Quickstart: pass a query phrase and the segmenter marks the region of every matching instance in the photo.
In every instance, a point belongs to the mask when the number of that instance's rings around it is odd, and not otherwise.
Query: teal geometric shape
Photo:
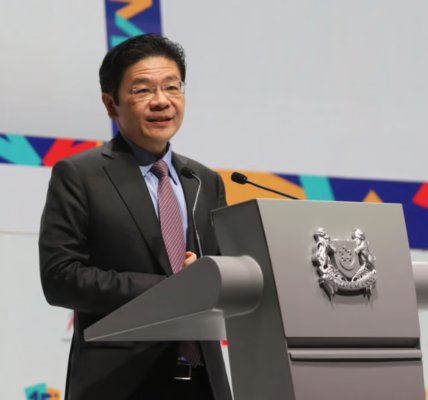
[[[128,39],[129,39],[129,37],[123,36],[119,36],[113,35],[112,37],[111,35],[110,41],[111,41],[110,45],[112,48],[115,47],[123,42]]]
[[[307,175],[301,175],[299,176],[301,184],[305,191],[306,197],[309,200],[320,200],[333,201],[335,200],[333,192],[328,178],[327,177]]]
[[[47,394],[47,387],[45,383],[41,383],[24,389],[25,390],[26,400],[45,400],[47,396],[42,396]]]
[[[25,136],[19,135],[13,135],[5,134],[7,140],[0,137],[0,157],[1,157],[12,163],[24,165],[37,166],[41,165],[42,161],[40,157],[28,141]]]
[[[131,22],[122,18],[121,16],[116,13],[115,16],[115,23],[117,27],[126,33],[130,37],[132,37],[137,35],[146,34],[141,29],[136,26]]]

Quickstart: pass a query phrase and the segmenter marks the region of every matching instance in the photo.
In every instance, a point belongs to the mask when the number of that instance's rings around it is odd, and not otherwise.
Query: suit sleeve
[[[219,173],[216,172],[217,178],[217,183],[218,203],[218,208],[224,207],[228,206],[227,205],[225,190],[225,186],[222,178]]]
[[[88,244],[89,209],[85,191],[82,182],[74,165],[66,160],[61,160],[54,167],[49,185],[45,207],[42,215],[39,242],[39,250],[41,282],[46,299],[49,304],[91,314],[106,315],[125,304],[162,281],[167,276],[130,272],[117,272],[113,270],[105,270],[90,265],[90,255]]]

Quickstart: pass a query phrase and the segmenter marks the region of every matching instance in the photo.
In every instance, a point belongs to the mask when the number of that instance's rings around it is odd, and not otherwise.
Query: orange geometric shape
[[[260,189],[248,184],[244,185],[240,185],[230,180],[230,178],[233,171],[216,169],[216,170],[221,176],[225,184],[226,194],[228,205],[231,205],[257,198],[285,199],[282,196]],[[303,188],[298,185],[271,173],[243,171],[243,173],[250,180],[261,185],[271,188],[302,199],[306,198]]]
[[[61,392],[59,390],[47,387],[47,392],[50,396],[49,399],[52,400],[60,400],[61,396]]]
[[[121,16],[123,19],[127,20],[131,18],[149,8],[152,6],[153,2],[152,0],[110,0],[112,1],[125,3],[129,3],[129,4],[118,11],[117,10],[117,14]]]
[[[370,190],[363,201],[363,202],[378,203],[383,203],[382,199],[380,198],[374,190]]]

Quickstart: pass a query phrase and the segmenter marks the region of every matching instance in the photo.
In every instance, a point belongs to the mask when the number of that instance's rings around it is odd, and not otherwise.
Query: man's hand
[[[188,266],[197,260],[197,255],[191,252],[186,252],[185,255],[185,261],[183,265],[180,270],[180,271]]]

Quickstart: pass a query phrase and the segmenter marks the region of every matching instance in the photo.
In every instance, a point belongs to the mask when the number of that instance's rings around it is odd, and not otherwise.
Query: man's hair
[[[116,104],[119,104],[118,91],[121,82],[125,72],[129,67],[141,60],[151,57],[163,57],[174,61],[177,65],[181,75],[181,80],[185,82],[186,73],[185,52],[181,45],[173,42],[163,36],[155,34],[146,34],[132,37],[110,50],[105,56],[99,71],[99,75],[101,91],[112,94]]]

